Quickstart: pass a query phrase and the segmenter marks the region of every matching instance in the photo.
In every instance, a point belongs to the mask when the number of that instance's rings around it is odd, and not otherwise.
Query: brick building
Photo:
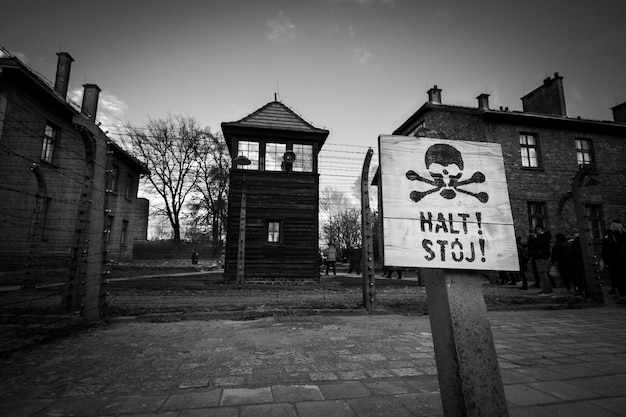
[[[67,52],[58,53],[57,71],[54,84],[48,82],[7,51],[0,51],[0,177],[2,181],[0,188],[0,271],[21,270],[27,272],[31,284],[50,276],[54,269],[66,277],[68,268],[71,281],[102,269],[102,263],[108,260],[122,260],[131,258],[137,211],[137,192],[139,177],[149,173],[145,167],[111,140],[98,126],[96,119],[100,88],[93,84],[84,84],[83,105],[79,108],[67,100],[67,96],[72,58]]]
[[[556,72],[553,77],[546,78],[541,86],[522,97],[522,111],[511,111],[507,108],[490,109],[488,94],[479,94],[476,108],[442,104],[441,90],[435,86],[428,91],[428,101],[392,133],[399,135],[414,136],[419,128],[430,129],[449,139],[499,143],[502,147],[506,175],[516,233],[526,242],[529,227],[543,225],[553,234],[560,232],[571,238],[577,231],[577,221],[571,194],[574,177],[584,165],[593,164],[597,169],[597,174],[587,176],[580,188],[581,202],[584,207],[584,222],[595,253],[599,252],[604,231],[612,219],[626,220],[626,103],[613,107],[614,121],[602,121],[567,117],[563,87],[563,78]]]

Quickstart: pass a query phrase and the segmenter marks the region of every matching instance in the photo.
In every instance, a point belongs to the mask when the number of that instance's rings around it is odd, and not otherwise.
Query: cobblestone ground
[[[187,261],[175,260],[171,261],[148,261],[114,269],[105,288],[107,305],[104,311],[106,320],[115,320],[120,317],[131,317],[136,320],[153,321],[174,321],[184,319],[202,319],[225,318],[248,320],[285,313],[300,315],[327,313],[362,313],[361,277],[340,269],[338,276],[322,277],[321,284],[314,286],[277,286],[249,287],[239,290],[232,284],[223,282],[221,272],[211,263],[191,267]],[[0,336],[0,356],[44,343],[70,334],[80,328],[80,316],[68,316],[62,309],[63,284],[47,283],[27,290],[8,286],[0,287],[0,324],[4,324]],[[578,308],[589,304],[557,288],[554,297],[544,298],[536,296],[537,290],[520,291],[517,287],[496,285],[485,280],[484,295],[489,310],[546,309]],[[406,271],[402,280],[377,278],[375,313],[422,315],[427,313],[425,290],[419,285],[414,271]],[[11,277],[3,276],[5,281]]]
[[[377,316],[315,316],[279,315],[248,321],[223,320],[160,322],[119,322],[91,329],[0,360],[0,416],[139,416],[158,415],[172,417],[207,416],[366,417],[381,416],[442,416],[442,409],[430,325],[427,317],[388,314]],[[626,408],[626,310],[621,305],[586,309],[562,310],[502,311],[489,313],[509,410],[511,416],[575,417],[580,416],[609,417],[623,416]]]

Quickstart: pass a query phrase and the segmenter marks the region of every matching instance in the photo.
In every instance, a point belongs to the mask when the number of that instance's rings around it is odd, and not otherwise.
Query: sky
[[[568,116],[612,121],[611,107],[626,101],[626,26],[623,22],[622,0],[597,0],[593,2],[552,0],[501,1],[419,0],[177,0],[42,1],[20,0],[2,9],[0,44],[46,78],[54,81],[58,51],[69,52],[74,59],[70,81],[70,97],[80,104],[83,83],[94,83],[102,89],[97,116],[116,141],[118,128],[127,123],[141,126],[150,118],[163,118],[169,113],[191,116],[215,132],[221,131],[220,123],[239,120],[274,99],[274,95],[311,124],[331,130],[320,160],[321,182],[348,193],[358,179],[367,147],[376,149],[378,135],[391,133],[428,99],[426,91],[435,85],[442,89],[443,104],[476,107],[478,94],[489,93],[491,108],[505,107],[521,111],[521,97],[558,71],[563,78]]]

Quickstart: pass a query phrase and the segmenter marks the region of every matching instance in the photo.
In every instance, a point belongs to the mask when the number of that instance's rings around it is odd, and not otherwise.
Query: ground
[[[320,285],[308,286],[247,286],[240,290],[231,282],[224,282],[220,268],[209,262],[191,266],[189,261],[156,261],[152,260],[119,265],[113,268],[107,288],[108,296],[107,313],[112,316],[134,316],[168,314],[213,314],[249,318],[273,314],[277,311],[302,312],[308,314],[312,311],[323,312],[328,310],[350,312],[361,311],[363,305],[362,278],[355,274],[347,274],[347,266],[340,264],[338,268],[339,276],[321,277]],[[425,288],[418,283],[416,270],[407,270],[402,279],[383,279],[381,273],[377,271],[375,312],[382,313],[387,312],[411,314],[427,314]],[[489,310],[506,310],[528,308],[545,308],[547,304],[553,308],[573,308],[589,305],[582,300],[557,290],[556,295],[547,300],[536,295],[537,290],[522,291],[513,286],[503,286],[491,283],[485,274],[484,295]]]
[[[382,278],[381,271],[376,271],[376,290],[374,307],[370,312],[363,310],[362,278],[355,274],[347,274],[347,266],[339,264],[337,276],[322,276],[319,285],[285,285],[245,286],[240,291],[233,282],[224,282],[221,268],[214,262],[204,261],[192,266],[190,260],[168,260],[141,261],[112,265],[103,288],[105,295],[102,312],[104,321],[176,321],[190,319],[228,318],[238,320],[250,320],[262,317],[308,316],[330,314],[383,314],[424,315],[428,313],[425,288],[419,285],[416,270],[405,271],[401,280]],[[0,287],[0,323],[8,333],[1,335],[4,342],[0,344],[0,356],[28,347],[36,346],[74,332],[84,324],[79,313],[69,315],[62,309],[63,282],[51,282],[29,289],[16,287],[9,275],[4,275]],[[488,310],[563,309],[594,307],[597,303],[566,294],[562,288],[556,288],[554,297],[538,297],[536,289],[523,291],[514,286],[494,284],[485,278],[483,292]]]

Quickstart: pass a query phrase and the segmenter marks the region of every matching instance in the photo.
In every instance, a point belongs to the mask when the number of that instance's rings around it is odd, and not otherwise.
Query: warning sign
[[[379,139],[380,171],[382,200],[383,244],[385,264],[391,266],[485,270],[519,270],[515,235],[500,144],[415,137],[381,135]]]

